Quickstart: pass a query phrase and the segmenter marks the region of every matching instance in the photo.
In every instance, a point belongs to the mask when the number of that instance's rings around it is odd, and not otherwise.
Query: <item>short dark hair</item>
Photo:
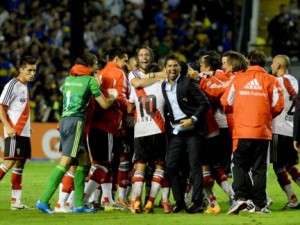
[[[261,50],[258,49],[256,50],[251,51],[248,58],[251,66],[257,65],[263,67],[265,66],[266,62],[266,54]]]
[[[76,57],[75,64],[80,64],[88,67],[93,66],[96,60],[97,60],[97,56],[91,53],[86,53],[81,56],[77,58]]]
[[[212,54],[208,55],[204,55],[203,57],[204,61],[203,62],[206,68],[207,67],[209,66],[212,71],[217,71],[215,70],[220,69],[222,64],[220,56],[215,54]]]
[[[107,57],[108,61],[112,61],[115,57],[117,57],[121,59],[125,57],[123,56],[127,54],[127,53],[125,49],[126,48],[120,47],[115,47],[117,48],[112,48],[108,50],[106,54],[107,54]]]
[[[21,68],[26,66],[27,65],[35,65],[37,63],[37,59],[36,58],[29,55],[26,55],[24,56],[20,59],[18,67]]]
[[[227,56],[227,64],[231,65],[232,67],[232,72],[242,71],[246,71],[247,69],[247,63],[245,57],[240,53],[232,51],[231,51],[229,52],[228,52],[226,56]]]
[[[165,58],[164,67],[166,67],[168,61],[173,60],[177,61],[180,66],[181,64],[181,63],[178,57],[174,55],[169,55]]]
[[[200,67],[198,63],[194,62],[190,62],[186,65],[191,68],[192,68],[192,69],[197,71],[200,72]]]

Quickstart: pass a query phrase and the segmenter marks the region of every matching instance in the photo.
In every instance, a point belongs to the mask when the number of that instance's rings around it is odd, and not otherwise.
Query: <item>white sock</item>
[[[87,204],[89,199],[91,195],[99,186],[99,184],[97,182],[93,180],[89,180],[86,186],[85,187],[84,194],[85,192],[84,203]]]
[[[102,194],[101,203],[106,203],[113,204],[114,202],[112,196],[112,183],[103,183],[101,184]]]

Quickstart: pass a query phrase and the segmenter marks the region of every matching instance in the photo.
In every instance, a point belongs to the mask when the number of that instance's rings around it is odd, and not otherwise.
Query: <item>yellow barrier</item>
[[[31,141],[32,155],[32,159],[49,159],[56,160],[60,158],[61,157],[61,153],[59,152],[59,148],[60,140],[59,133],[57,129],[57,123],[31,123],[32,130]],[[4,141],[3,126],[1,123],[0,128],[0,158],[3,158],[4,148]]]

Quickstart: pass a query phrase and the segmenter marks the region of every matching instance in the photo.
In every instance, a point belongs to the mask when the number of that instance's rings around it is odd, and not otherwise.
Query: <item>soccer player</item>
[[[67,77],[62,86],[63,96],[63,110],[60,122],[60,133],[62,148],[62,156],[59,165],[55,168],[50,177],[48,185],[40,199],[36,204],[36,208],[47,214],[53,214],[54,212],[50,209],[49,202],[60,183],[64,175],[69,168],[73,159],[76,158],[78,161],[78,166],[74,177],[75,195],[75,205],[73,208],[73,213],[81,213],[85,212],[90,213],[94,213],[96,209],[90,209],[83,203],[84,185],[85,179],[90,167],[90,163],[86,148],[84,141],[84,126],[86,118],[87,108],[92,95],[93,95],[102,108],[107,109],[112,105],[116,97],[117,96],[104,97],[99,88],[99,82],[93,77],[94,73],[93,69],[95,64],[98,63],[96,55],[87,53],[75,60],[75,64],[70,71],[70,76]]]
[[[135,161],[135,171],[132,180],[132,194],[131,211],[134,213],[142,213],[142,200],[141,202],[142,191],[145,179],[145,173],[147,165],[148,164],[154,168],[149,196],[146,204],[144,208],[147,213],[154,213],[154,201],[160,189],[164,176],[164,166],[166,146],[165,120],[163,110],[165,102],[161,90],[161,81],[165,78],[163,77],[159,78],[155,77],[155,73],[150,73],[148,78],[143,78],[143,77],[148,66],[154,61],[153,52],[148,46],[142,46],[136,50],[136,56],[139,66],[139,70],[133,71],[129,74],[129,81],[133,88],[132,89],[129,102],[135,105],[136,112],[135,117],[134,135]]]
[[[98,165],[92,173],[88,182],[85,188],[85,202],[87,202],[93,191],[100,186],[102,190],[102,200],[101,205],[110,207],[114,205],[119,206],[115,204],[112,194],[112,163],[113,157],[119,157],[119,152],[124,150],[121,140],[121,134],[122,122],[124,113],[127,113],[127,107],[128,101],[126,97],[126,93],[127,83],[124,71],[122,70],[123,66],[127,64],[128,60],[128,56],[124,48],[115,48],[109,49],[107,53],[108,61],[104,68],[96,73],[101,81],[101,90],[105,96],[109,96],[109,89],[114,88],[117,92],[117,99],[115,104],[107,110],[102,109],[96,105],[93,115],[90,129],[88,135],[89,147],[90,147],[93,163]],[[124,170],[129,170],[129,162],[124,160],[122,164]],[[98,146],[100,142],[102,146]]]
[[[285,55],[278,55],[273,58],[271,66],[272,74],[276,76],[282,88],[285,104],[283,112],[280,115],[273,119],[273,147],[271,152],[273,153],[271,158],[273,162],[273,168],[277,177],[277,180],[282,189],[285,193],[288,199],[287,203],[283,209],[300,209],[300,204],[294,191],[291,185],[291,181],[288,176],[288,173],[294,181],[300,185],[300,172],[296,165],[298,164],[299,160],[298,155],[293,146],[293,120],[295,103],[298,91],[298,83],[295,77],[289,74],[288,70],[290,63],[289,57]]]
[[[78,161],[76,160],[72,160],[72,164],[71,164],[69,169],[65,174],[61,181],[59,188],[59,192],[58,201],[55,206],[54,211],[56,213],[71,213],[74,206],[74,177],[78,165]],[[87,115],[85,123],[85,127],[84,136],[86,140],[87,136],[90,126],[91,121],[92,113],[94,109],[95,100],[92,98],[89,104],[89,106],[87,110]],[[97,72],[98,68],[98,63],[94,63],[92,70]]]
[[[224,166],[230,162],[231,150],[232,150],[231,145],[232,142],[228,127],[227,119],[223,111],[218,98],[210,94],[214,89],[209,86],[210,85],[203,86],[204,80],[208,83],[213,83],[221,85],[223,82],[228,81],[228,78],[221,69],[221,59],[219,55],[213,52],[209,51],[200,58],[200,69],[202,74],[209,74],[206,78],[201,79],[199,86],[206,93],[210,100],[215,120],[217,122],[219,129],[219,134],[216,132],[209,134],[204,140],[204,149],[211,149],[208,151],[204,151],[203,160],[204,191],[205,195],[209,200],[209,204],[206,213],[220,213],[220,208],[217,202],[216,196],[213,192],[213,177],[222,189],[228,196],[230,200],[233,198],[233,192],[231,186],[228,181],[224,168]],[[214,123],[212,117],[209,126]]]
[[[235,77],[221,98],[221,102],[227,112],[233,112],[234,123],[233,130],[234,150],[232,162],[233,182],[233,189],[235,193],[235,200],[227,214],[238,214],[240,210],[246,207],[249,191],[253,193],[253,202],[255,206],[254,211],[262,213],[271,213],[267,206],[266,182],[267,180],[267,157],[269,142],[272,138],[272,119],[279,115],[282,111],[284,107],[284,101],[280,85],[277,79],[267,73],[264,69],[266,57],[265,53],[259,50],[254,50],[249,55],[250,66],[247,71]],[[247,179],[248,174],[252,170],[253,183],[249,190]]]
[[[27,83],[33,81],[37,68],[36,58],[29,56],[25,56],[21,58],[18,70],[18,76],[10,80],[5,86],[0,98],[0,118],[4,126],[5,147],[4,150],[4,160],[0,167],[0,180],[2,180],[6,173],[12,168],[11,181],[12,186],[11,209],[14,210],[21,210],[28,209],[30,208],[21,202],[22,192],[22,174],[25,166],[26,160],[31,157],[31,151],[30,134],[31,136],[30,117],[29,94],[27,87]]]
[[[123,114],[123,123],[122,127],[125,134],[123,138],[124,149],[128,151],[122,153],[120,157],[120,162],[118,168],[118,175],[117,179],[118,185],[118,198],[117,203],[124,206],[130,206],[129,196],[131,192],[132,186],[131,179],[132,175],[131,171],[133,166],[133,164],[131,160],[133,156],[134,152],[134,118],[132,110],[128,110],[131,112]],[[128,78],[130,72],[138,69],[138,63],[135,56],[131,56],[128,60],[126,67],[123,67],[127,79],[126,92],[126,98],[129,99],[130,91],[130,86]]]

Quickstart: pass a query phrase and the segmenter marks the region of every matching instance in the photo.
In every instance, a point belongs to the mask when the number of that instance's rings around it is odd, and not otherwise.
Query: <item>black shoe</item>
[[[202,206],[198,206],[193,203],[187,208],[186,208],[185,212],[191,214],[198,213],[203,213],[204,210]]]
[[[178,213],[182,211],[184,211],[188,208],[184,205],[175,205],[173,208],[172,213]]]

